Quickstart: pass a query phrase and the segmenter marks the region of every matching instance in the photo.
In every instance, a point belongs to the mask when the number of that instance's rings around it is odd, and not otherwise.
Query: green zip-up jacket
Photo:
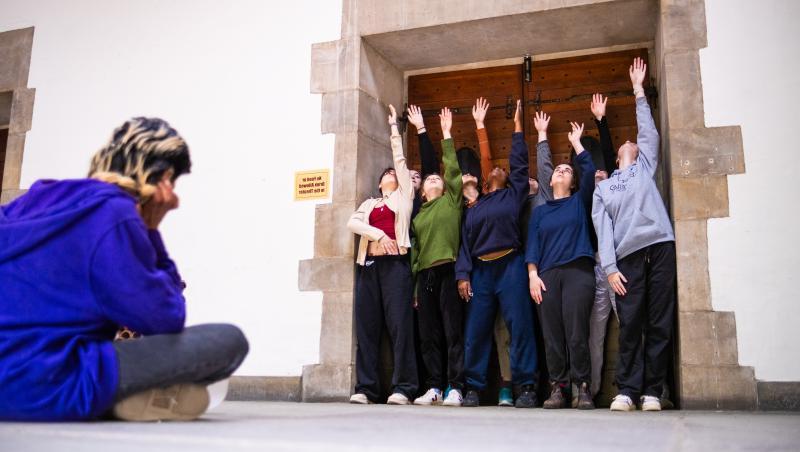
[[[463,201],[462,196],[462,175],[458,165],[453,139],[442,140],[442,157],[444,169],[444,177],[445,191],[442,197],[423,203],[412,223],[412,228],[415,238],[411,252],[412,271],[414,275],[438,262],[445,261],[455,261],[458,255],[460,241],[461,213]]]

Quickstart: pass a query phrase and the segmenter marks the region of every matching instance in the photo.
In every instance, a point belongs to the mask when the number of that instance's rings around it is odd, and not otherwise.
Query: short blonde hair
[[[157,118],[136,117],[127,121],[114,131],[108,143],[96,153],[92,158],[88,177],[117,185],[141,201],[145,201],[151,197],[156,190],[155,186],[167,171],[171,170],[173,181],[179,176],[190,172],[191,164],[188,147],[182,137],[164,120]]]

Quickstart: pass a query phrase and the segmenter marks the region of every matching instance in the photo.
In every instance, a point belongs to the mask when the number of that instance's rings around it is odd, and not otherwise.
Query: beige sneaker
[[[662,408],[661,403],[658,397],[650,396],[641,396],[641,407],[642,411],[661,411]]]
[[[205,386],[193,384],[178,384],[166,388],[147,390],[133,395],[115,404],[112,411],[115,417],[122,420],[139,422],[169,420],[187,421],[196,419],[206,411],[209,405],[209,394]]]
[[[368,399],[366,395],[362,393],[355,393],[350,397],[349,402],[349,403],[354,404],[360,404],[364,405],[371,404],[373,403]]]
[[[610,406],[610,411],[620,411],[627,412],[635,410],[635,407],[631,398],[628,396],[620,394],[615,396]]]
[[[408,405],[411,403],[407,396],[403,394],[398,392],[391,395],[387,400],[387,404],[392,405]]]

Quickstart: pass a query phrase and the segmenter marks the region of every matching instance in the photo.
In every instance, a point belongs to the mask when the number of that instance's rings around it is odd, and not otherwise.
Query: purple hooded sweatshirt
[[[37,181],[26,194],[0,209],[0,420],[78,420],[95,418],[107,412],[113,404],[118,382],[118,362],[112,342],[117,328],[124,326],[146,335],[176,333],[183,329],[185,317],[183,284],[174,264],[169,258],[157,231],[148,230],[137,211],[135,199],[117,186],[94,180]]]

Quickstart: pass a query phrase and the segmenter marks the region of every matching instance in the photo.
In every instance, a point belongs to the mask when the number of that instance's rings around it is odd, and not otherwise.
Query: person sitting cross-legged
[[[189,149],[181,136],[163,120],[155,118],[133,118],[115,130],[109,142],[92,159],[89,178],[62,181],[44,180],[34,183],[25,195],[0,209],[0,405],[0,420],[33,421],[89,420],[111,415],[127,421],[192,420],[205,412],[209,404],[207,385],[228,378],[241,364],[248,352],[248,341],[237,327],[224,324],[201,325],[185,328],[184,284],[163,243],[157,228],[167,213],[179,206],[174,187],[179,176],[190,171]],[[144,337],[114,342],[115,333],[124,326]]]

